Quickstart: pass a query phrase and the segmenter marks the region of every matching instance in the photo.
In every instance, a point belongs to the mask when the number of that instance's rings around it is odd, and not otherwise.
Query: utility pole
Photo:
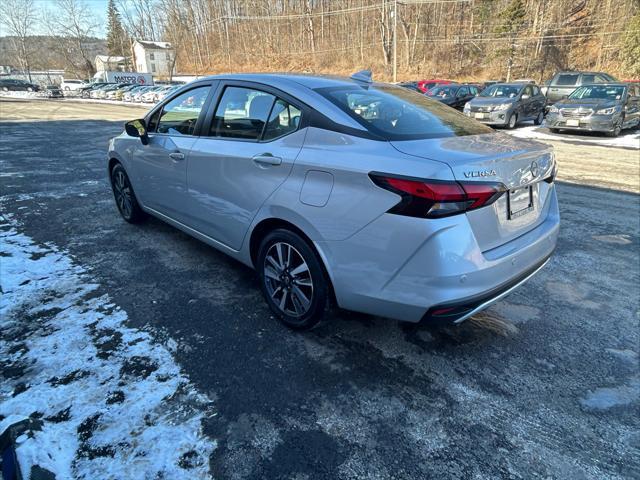
[[[393,83],[397,82],[397,7],[398,1],[394,0],[393,9],[393,13],[392,11],[393,17]]]

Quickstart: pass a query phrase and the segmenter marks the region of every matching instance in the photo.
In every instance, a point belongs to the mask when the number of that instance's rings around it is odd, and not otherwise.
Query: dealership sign
[[[131,84],[135,83],[138,84],[143,85],[147,84],[147,79],[142,75],[136,75],[124,74],[122,75],[115,75],[113,80],[117,83],[127,83]]]

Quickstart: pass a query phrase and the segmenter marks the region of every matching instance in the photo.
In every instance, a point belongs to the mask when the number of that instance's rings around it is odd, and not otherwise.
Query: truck
[[[113,83],[121,83],[136,84],[144,86],[153,86],[154,83],[152,74],[146,73],[127,72],[117,71],[99,71],[94,76],[92,82]]]
[[[550,105],[556,103],[569,95],[578,87],[587,84],[615,82],[617,80],[612,76],[602,72],[565,71],[556,73],[552,79],[546,82],[541,88],[542,92],[547,98],[547,104]]]

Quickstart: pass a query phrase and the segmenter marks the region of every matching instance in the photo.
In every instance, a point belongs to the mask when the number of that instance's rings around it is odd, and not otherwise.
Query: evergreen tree
[[[636,77],[640,77],[640,12],[632,17],[627,26],[623,36],[620,54],[625,69],[629,76]]]
[[[526,11],[525,6],[522,0],[512,0],[509,4],[506,9],[499,14],[499,24],[494,33],[506,34],[509,39],[509,47],[506,49],[499,49],[498,54],[507,54],[507,66],[506,81],[510,80],[513,65],[517,50],[516,40],[525,22],[526,16]]]
[[[109,56],[128,56],[128,46],[129,44],[128,37],[122,25],[119,13],[115,4],[115,0],[109,0],[107,14],[108,18],[107,33],[107,47]]]

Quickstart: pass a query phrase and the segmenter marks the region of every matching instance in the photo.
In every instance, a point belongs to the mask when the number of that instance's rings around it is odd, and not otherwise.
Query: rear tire
[[[265,236],[260,245],[256,262],[256,269],[259,275],[260,287],[267,303],[274,315],[290,328],[298,330],[308,330],[318,325],[325,317],[328,310],[330,285],[319,257],[307,241],[297,234],[287,229],[276,229]]]
[[[511,130],[515,128],[517,124],[517,115],[516,113],[512,113],[507,122],[507,128]]]
[[[123,219],[129,223],[135,224],[141,222],[146,218],[146,214],[142,209],[137,201],[136,197],[127,174],[123,166],[119,163],[114,166],[111,172],[111,183],[117,207]]]

